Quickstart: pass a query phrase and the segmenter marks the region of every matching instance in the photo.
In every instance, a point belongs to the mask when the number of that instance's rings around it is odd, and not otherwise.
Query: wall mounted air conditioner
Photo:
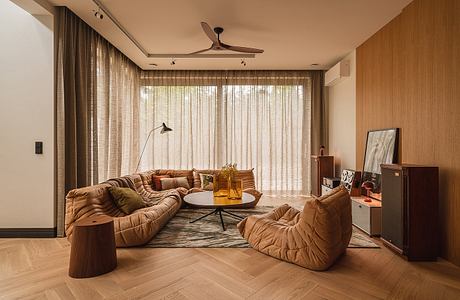
[[[325,86],[332,86],[336,84],[342,80],[343,78],[351,76],[350,75],[350,61],[346,60],[343,60],[328,70],[325,74]]]

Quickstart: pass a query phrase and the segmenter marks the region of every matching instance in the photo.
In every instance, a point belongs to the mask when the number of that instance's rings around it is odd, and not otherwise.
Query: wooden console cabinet
[[[438,253],[438,199],[439,195],[438,168],[405,164],[401,165],[392,164],[390,165],[381,165],[382,175],[382,229],[381,238],[385,245],[398,253],[403,255],[409,260],[436,260]]]
[[[334,177],[334,156],[327,156],[311,155],[311,194],[318,197],[321,196],[321,185],[324,177]]]

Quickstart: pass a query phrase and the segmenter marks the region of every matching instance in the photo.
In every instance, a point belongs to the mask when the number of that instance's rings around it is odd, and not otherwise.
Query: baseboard
[[[56,230],[56,226],[55,228],[0,228],[0,238],[52,238],[57,236]]]

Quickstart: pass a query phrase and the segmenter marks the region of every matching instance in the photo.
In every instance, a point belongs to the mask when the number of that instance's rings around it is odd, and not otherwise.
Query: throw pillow
[[[160,191],[161,189],[162,191],[161,180],[163,178],[171,178],[171,176],[169,175],[153,175],[152,178],[153,186],[154,190]]]
[[[175,189],[173,188],[183,187],[187,189],[190,189],[190,186],[186,177],[175,177],[173,178],[161,178],[161,189],[164,190]]]
[[[144,203],[141,196],[133,190],[129,188],[123,187],[109,187],[109,191],[113,198],[114,202],[118,208],[126,214],[130,214],[136,210],[145,207]]]
[[[214,176],[211,174],[201,174],[200,172],[199,177],[200,175],[201,189],[206,190],[212,191],[213,189],[213,184]]]

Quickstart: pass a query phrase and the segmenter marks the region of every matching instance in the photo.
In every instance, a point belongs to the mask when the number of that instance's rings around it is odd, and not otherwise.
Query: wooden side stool
[[[75,278],[84,278],[97,276],[111,271],[116,268],[117,264],[116,248],[114,232],[114,224],[112,218],[104,215],[96,215],[78,221],[74,223],[71,247],[69,269],[69,276]]]

